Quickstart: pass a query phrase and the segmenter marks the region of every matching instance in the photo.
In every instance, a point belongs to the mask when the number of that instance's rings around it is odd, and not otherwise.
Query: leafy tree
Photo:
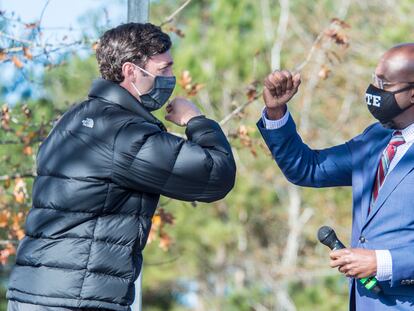
[[[233,146],[238,167],[237,186],[225,200],[211,204],[185,203],[163,198],[155,216],[149,243],[144,253],[144,308],[150,310],[347,310],[347,280],[328,267],[328,250],[316,241],[316,231],[321,225],[328,224],[334,227],[344,241],[349,241],[351,222],[351,193],[349,189],[302,189],[289,185],[271,158],[255,126],[263,105],[260,100],[261,82],[266,74],[277,66],[301,72],[303,83],[299,92],[289,107],[306,142],[314,148],[321,148],[342,142],[356,135],[372,121],[362,102],[362,97],[378,58],[383,51],[400,42],[409,40],[414,23],[410,13],[411,1],[344,1],[320,0],[311,2],[303,0],[238,0],[192,1],[170,20],[166,20],[184,1],[159,0],[152,3],[151,20],[172,35],[175,70],[179,85],[174,95],[190,96],[207,115],[220,121]],[[93,52],[93,38],[87,38],[81,43],[91,51],[90,58],[64,52],[56,64],[40,63],[47,68],[37,86],[45,90],[42,99],[24,100],[14,107],[2,106],[0,141],[0,237],[3,241],[0,257],[8,274],[7,258],[14,254],[17,241],[21,238],[25,215],[30,207],[31,185],[35,169],[35,156],[38,147],[56,120],[68,107],[84,98],[92,81],[98,74]],[[24,42],[11,41],[18,49],[12,53],[9,46],[2,49],[3,62],[23,69],[38,61],[31,49],[24,49]],[[172,132],[183,135],[183,129],[166,124]],[[3,18],[1,27],[6,31],[9,20]],[[163,120],[164,111],[157,111],[156,116]],[[97,36],[104,28],[96,27]]]

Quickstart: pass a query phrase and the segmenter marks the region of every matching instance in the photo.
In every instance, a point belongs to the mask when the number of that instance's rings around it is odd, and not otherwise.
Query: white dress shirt
[[[392,279],[392,258],[391,254],[389,250],[376,250],[377,270],[376,277],[378,281],[386,281]],[[398,147],[395,155],[390,164],[387,175],[384,180],[384,184],[388,175],[396,166],[403,157],[414,141],[414,123],[402,130],[401,130],[405,143]],[[262,112],[262,119],[266,129],[278,129],[284,126],[287,122],[289,118],[290,114],[288,110],[282,118],[277,120],[271,120],[267,118],[266,113],[266,108],[264,108]]]

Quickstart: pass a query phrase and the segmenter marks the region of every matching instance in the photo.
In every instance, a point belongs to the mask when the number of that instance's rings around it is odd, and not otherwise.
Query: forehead
[[[148,60],[147,65],[154,66],[156,66],[165,65],[173,62],[173,59],[171,54],[170,51],[167,51],[167,52],[160,54],[155,55],[150,57]]]
[[[389,81],[398,81],[405,78],[407,69],[407,57],[401,53],[387,53],[382,56],[375,70],[375,74],[379,77]]]

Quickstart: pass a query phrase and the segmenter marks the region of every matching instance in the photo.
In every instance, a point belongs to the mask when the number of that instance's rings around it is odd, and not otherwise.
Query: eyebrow
[[[167,63],[163,63],[161,68],[166,68],[173,65],[174,63],[175,62],[171,61]]]

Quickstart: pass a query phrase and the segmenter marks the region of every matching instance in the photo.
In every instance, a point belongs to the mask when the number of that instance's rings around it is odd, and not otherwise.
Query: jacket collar
[[[156,118],[131,94],[124,88],[118,84],[114,82],[100,78],[93,81],[88,97],[93,98],[99,98],[104,100],[108,102],[114,103],[121,106],[126,109],[139,115],[151,123],[155,123],[165,130],[165,126]]]

